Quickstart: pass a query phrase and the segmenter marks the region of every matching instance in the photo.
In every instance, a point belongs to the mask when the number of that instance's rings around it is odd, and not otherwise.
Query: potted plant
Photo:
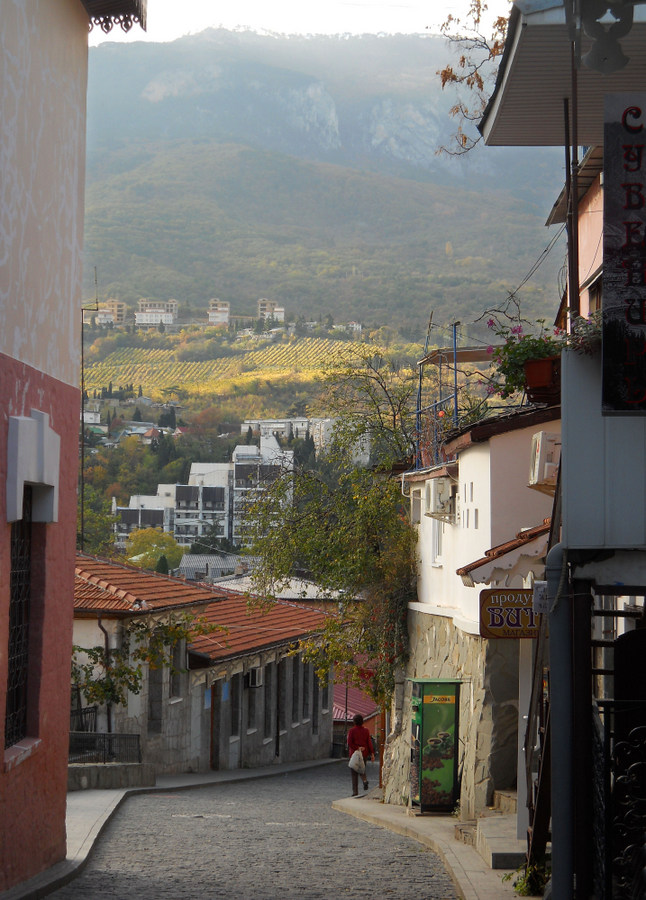
[[[567,334],[559,329],[553,329],[550,333],[545,329],[544,322],[538,322],[539,329],[537,333],[525,332],[522,324],[502,325],[494,319],[489,319],[488,325],[503,342],[501,345],[488,347],[496,368],[490,380],[488,392],[506,398],[517,392],[527,391],[529,397],[537,402],[548,402],[558,398],[553,388],[560,385],[560,352],[567,343]],[[532,395],[533,390],[539,391],[538,395]]]
[[[544,320],[538,320],[536,330],[526,332],[521,322],[502,324],[497,319],[489,318],[487,325],[504,342],[500,345],[488,347],[495,370],[489,381],[488,392],[506,398],[517,392],[524,391],[532,402],[551,403],[558,402],[560,395],[560,363],[561,351],[565,348],[570,348],[579,353],[592,354],[600,347],[602,314],[598,310],[587,317],[578,317],[574,320],[570,334],[558,328],[546,329]]]

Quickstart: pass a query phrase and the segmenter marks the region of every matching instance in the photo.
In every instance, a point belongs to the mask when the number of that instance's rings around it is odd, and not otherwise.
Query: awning
[[[475,587],[476,583],[489,584],[494,582],[498,585],[509,586],[510,580],[519,577],[525,577],[536,568],[536,563],[546,555],[550,529],[550,518],[539,525],[519,532],[515,538],[486,551],[485,556],[458,569],[457,572],[466,586]]]
[[[564,98],[572,101],[571,80],[571,42],[563,3],[559,0],[517,0],[509,19],[508,33],[494,91],[478,126],[489,146],[563,146],[565,142],[564,119]],[[634,9],[634,22],[628,34],[620,40],[621,49],[628,60],[625,66],[611,74],[602,74],[582,64],[577,70],[578,145],[590,146],[603,144],[604,95],[608,93],[633,92],[646,83],[646,8],[638,4]],[[583,34],[581,41],[581,55],[585,56],[592,46],[591,40]]]

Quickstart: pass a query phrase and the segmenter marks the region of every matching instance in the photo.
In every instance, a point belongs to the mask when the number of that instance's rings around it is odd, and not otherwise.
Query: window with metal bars
[[[5,747],[9,748],[23,739],[27,733],[29,646],[29,632],[31,589],[32,526],[31,517],[32,503],[31,488],[25,486],[23,504],[23,518],[13,523],[11,530],[11,559],[8,662],[8,676],[5,721]]]

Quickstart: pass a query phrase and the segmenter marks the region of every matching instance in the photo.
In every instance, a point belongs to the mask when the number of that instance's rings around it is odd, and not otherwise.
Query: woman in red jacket
[[[363,726],[363,718],[360,714],[356,714],[353,718],[354,726],[348,733],[347,740],[349,753],[350,757],[356,750],[360,750],[364,759],[364,771],[361,775],[363,782],[364,791],[367,791],[369,786],[365,770],[365,761],[368,759],[373,760],[373,750],[372,739],[369,730]],[[352,786],[352,792],[353,796],[358,796],[358,773],[351,768]]]

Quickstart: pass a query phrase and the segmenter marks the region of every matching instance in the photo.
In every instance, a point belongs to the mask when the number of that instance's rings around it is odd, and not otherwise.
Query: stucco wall
[[[27,739],[5,750],[0,779],[0,891],[32,876],[65,857],[65,818],[69,716],[79,411],[79,350],[88,18],[80,0],[2,0],[0,7],[0,502],[0,568],[6,576],[10,568],[10,527],[6,514],[8,416],[30,416],[32,408],[48,414],[50,426],[60,437],[58,521],[33,526],[32,605],[30,616]],[[0,578],[0,708],[5,709],[9,602],[9,577]]]
[[[409,803],[409,785],[411,738],[411,678],[449,678],[462,680],[459,730],[461,779],[460,813],[463,818],[473,818],[492,801],[494,789],[508,789],[515,786],[516,774],[518,696],[518,642],[514,640],[487,641],[456,628],[450,618],[410,611],[409,618],[412,652],[406,671],[401,708],[401,734],[387,739],[384,775],[384,798],[387,803],[404,804]]]
[[[50,426],[61,436],[61,460],[65,461],[60,470],[58,522],[33,525],[33,569],[30,644],[28,750],[15,757],[15,747],[5,751],[0,783],[0,891],[31,876],[65,857],[65,816],[70,696],[70,668],[72,637],[72,609],[76,521],[76,462],[78,451],[79,391],[12,360],[0,355],[0,482],[3,494],[7,471],[7,449],[8,415],[29,415],[31,408],[40,408],[50,414]],[[0,647],[6,648],[8,640],[9,577],[0,578]],[[3,501],[0,525],[0,570],[6,574],[10,568],[10,545],[11,525],[6,522]],[[0,705],[3,711],[7,680],[7,655],[4,649],[0,653]]]
[[[0,21],[0,270],[0,351],[20,360],[71,385],[78,384],[85,156],[85,131],[88,19],[80,0],[3,0]]]

